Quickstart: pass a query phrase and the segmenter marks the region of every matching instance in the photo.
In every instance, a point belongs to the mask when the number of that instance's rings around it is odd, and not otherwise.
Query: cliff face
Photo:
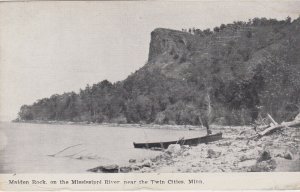
[[[190,64],[186,60],[187,54],[189,53],[189,49],[195,37],[191,34],[179,31],[159,28],[154,30],[151,34],[151,40],[149,50],[148,65],[150,65],[149,69],[150,68],[159,68],[165,75],[169,77],[182,78],[181,73],[182,69],[186,68]]]
[[[159,28],[154,30],[151,34],[151,39],[150,43],[149,52],[148,62],[153,63],[159,62],[159,58],[161,57],[165,57],[165,59],[169,60],[169,62],[175,61],[184,54],[188,52],[188,48],[193,40],[194,36],[190,34],[183,32],[174,30]]]
[[[270,113],[277,121],[288,120],[300,112],[300,19],[281,21],[254,18],[250,23],[237,22],[215,28],[214,32],[207,30],[202,31],[197,29],[190,33],[168,29],[157,28],[151,34],[148,63],[123,81],[113,84],[107,81],[101,82],[92,86],[88,86],[78,94],[73,93],[61,95],[56,95],[40,100],[32,105],[22,107],[19,114],[19,120],[58,120],[104,122],[138,123],[142,122],[149,123],[184,124],[199,124],[209,118],[205,115],[208,102],[214,111],[209,123],[238,124],[247,124],[253,122],[260,114]]]

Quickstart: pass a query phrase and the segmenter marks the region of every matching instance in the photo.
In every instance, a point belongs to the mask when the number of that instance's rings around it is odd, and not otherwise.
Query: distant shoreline
[[[13,123],[24,123],[39,124],[68,125],[77,125],[92,126],[96,126],[103,125],[111,127],[122,127],[127,128],[125,127],[131,128],[135,127],[136,128],[140,127],[143,128],[162,129],[181,130],[195,130],[199,131],[202,130],[206,130],[205,128],[200,125],[196,126],[197,125],[183,125],[159,124],[132,124],[104,123],[96,123],[82,122],[62,121],[49,121],[33,120],[27,121],[29,120],[25,121],[10,121]],[[231,127],[247,127],[250,125],[240,126],[233,126],[215,125],[211,125],[212,130],[213,129],[218,127],[218,128],[222,127],[222,129],[226,128],[226,127],[230,128]]]

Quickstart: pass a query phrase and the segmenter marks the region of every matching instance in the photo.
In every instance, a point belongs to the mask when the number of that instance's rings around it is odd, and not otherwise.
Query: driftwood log
[[[259,133],[258,134],[259,137],[261,137],[269,134],[275,131],[283,128],[294,127],[300,126],[300,120],[296,120],[298,121],[287,122],[283,122],[280,124],[274,125],[270,127]]]
[[[300,125],[300,112],[295,119],[294,120],[294,121],[287,122],[283,122],[280,124],[279,124],[274,120],[270,114],[267,114],[268,120],[269,118],[272,123],[269,125],[264,125],[259,127],[260,129],[264,129],[263,131],[259,132],[255,135],[248,139],[254,139],[254,138],[258,139],[266,135],[268,135],[272,133],[277,130],[279,130],[283,128],[295,127],[299,127]]]

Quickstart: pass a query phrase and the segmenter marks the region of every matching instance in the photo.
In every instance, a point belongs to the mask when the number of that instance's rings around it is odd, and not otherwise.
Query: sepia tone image
[[[300,1],[216,1],[166,2],[102,1],[83,2],[0,2],[0,173],[181,173],[222,172],[300,172],[300,166]]]

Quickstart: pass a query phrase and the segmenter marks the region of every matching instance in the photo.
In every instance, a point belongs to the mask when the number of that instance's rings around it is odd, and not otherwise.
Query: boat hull
[[[222,139],[222,133],[215,133],[217,134],[213,134],[201,137],[186,139],[182,139],[174,141],[162,142],[144,143],[136,143],[134,142],[133,144],[135,148],[143,148],[147,149],[156,148],[161,148],[165,149],[168,148],[169,145],[174,144],[187,145],[191,146],[195,146],[201,143],[207,143],[216,141]]]

